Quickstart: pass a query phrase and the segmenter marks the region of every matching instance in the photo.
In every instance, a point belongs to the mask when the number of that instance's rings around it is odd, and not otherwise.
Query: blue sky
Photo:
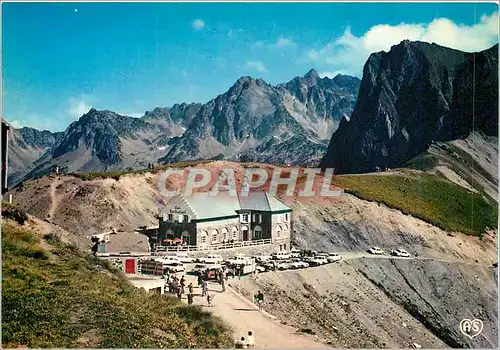
[[[322,75],[332,76],[340,72],[361,77],[362,67],[370,52],[384,50],[404,39],[428,41],[467,51],[484,50],[498,41],[498,8],[496,4],[402,3],[187,3],[4,3],[2,7],[2,34],[3,116],[16,126],[28,126],[55,131],[63,130],[91,107],[113,110],[122,114],[139,116],[157,106],[169,106],[178,102],[205,102],[224,92],[242,75],[260,77],[273,84],[287,81],[314,68]]]

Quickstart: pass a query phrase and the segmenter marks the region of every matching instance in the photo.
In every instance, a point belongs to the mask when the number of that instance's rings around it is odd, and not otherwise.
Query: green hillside
[[[184,305],[175,298],[151,294],[135,288],[117,271],[95,258],[87,256],[74,247],[62,243],[52,236],[40,237],[26,228],[12,223],[3,223],[2,228],[3,273],[2,290],[2,347],[24,346],[57,348],[74,347],[137,348],[186,348],[190,347],[205,348],[228,347],[232,345],[232,336],[228,327],[219,319],[197,307]]]
[[[487,227],[496,229],[498,221],[498,208],[496,204],[487,202],[482,195],[468,191],[468,190],[437,176],[425,173],[413,173],[409,172],[405,174],[355,175],[347,175],[335,176],[334,181],[337,185],[345,189],[345,191],[363,199],[383,203],[389,207],[401,210],[404,214],[409,214],[424,220],[445,230],[456,231],[481,237]]]

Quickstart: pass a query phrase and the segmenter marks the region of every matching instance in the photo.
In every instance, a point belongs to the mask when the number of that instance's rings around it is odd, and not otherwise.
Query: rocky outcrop
[[[36,129],[28,127],[25,127],[17,129],[11,126],[9,136],[9,149],[8,184],[14,184],[27,174],[33,168],[33,163],[54,146],[62,138],[63,134],[62,132],[53,133],[47,130],[40,131]]]
[[[249,77],[242,77],[225,93],[217,97],[201,107],[186,131],[166,156],[160,159],[161,162],[174,162],[184,160],[212,159],[216,157],[233,160],[303,164],[316,164],[326,149],[326,143],[342,118],[350,115],[356,101],[359,79],[352,77],[339,75],[333,79],[319,77],[316,71],[312,70],[302,77],[297,77],[286,83],[274,87],[263,80]]]
[[[478,53],[470,54],[432,44],[405,40],[398,45],[392,47],[389,52],[379,52],[371,55],[365,65],[357,103],[350,120],[343,119],[337,131],[333,134],[326,154],[321,161],[321,168],[332,167],[336,169],[336,173],[359,173],[373,171],[377,168],[396,167],[427,149],[432,141],[444,141],[467,137],[472,130],[480,131],[488,135],[498,135],[498,44],[487,50]]]

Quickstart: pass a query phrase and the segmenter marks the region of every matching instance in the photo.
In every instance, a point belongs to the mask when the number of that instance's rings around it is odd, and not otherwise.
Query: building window
[[[232,240],[236,240],[234,241],[238,240],[238,231],[236,227],[233,227],[232,234]]]
[[[205,244],[207,239],[207,236],[205,234],[201,234],[203,235],[200,235],[200,243]]]
[[[281,238],[281,232],[279,229],[277,232],[277,237],[280,238]]]
[[[259,223],[262,223],[262,214],[258,214],[259,218]]]
[[[288,214],[285,214],[285,221],[288,221]]]
[[[256,226],[254,229],[254,237],[252,238],[257,239],[261,239],[262,237],[262,230],[260,226]]]
[[[173,214],[168,214],[168,221],[171,222],[173,221]]]
[[[247,223],[248,221],[248,214],[243,214],[242,217],[242,222],[243,222]]]
[[[189,220],[189,219],[188,215],[183,215],[183,222],[188,222]]]

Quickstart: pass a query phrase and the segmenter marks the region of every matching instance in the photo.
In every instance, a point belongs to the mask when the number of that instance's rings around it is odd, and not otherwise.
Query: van
[[[272,254],[272,259],[277,260],[286,260],[291,258],[291,257],[289,252],[277,252]]]

